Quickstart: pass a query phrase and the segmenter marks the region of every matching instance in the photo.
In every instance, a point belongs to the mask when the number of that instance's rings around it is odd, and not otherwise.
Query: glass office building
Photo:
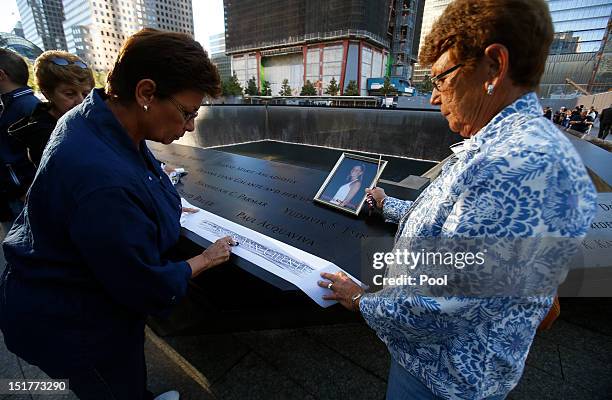
[[[171,2],[159,0],[96,0],[92,1],[82,0],[63,0],[65,18],[64,27],[69,51],[78,55],[89,63],[97,71],[108,71],[112,68],[119,50],[124,41],[132,34],[145,27],[150,27],[168,31],[186,33],[193,36],[193,20],[191,0],[175,0]]]
[[[443,12],[451,0],[425,0],[419,44],[417,44],[419,48],[424,41],[425,37],[429,34],[435,21]],[[430,74],[430,69],[422,66],[417,63],[415,66],[413,74],[413,82],[415,83],[422,82],[424,78]]]
[[[145,27],[150,27],[173,32],[182,32],[193,36],[193,21],[192,0],[21,0],[16,0],[22,20],[25,37],[36,45],[45,49],[63,49],[75,54],[84,60],[96,71],[108,71],[113,65],[119,49],[127,37]]]
[[[23,26],[24,36],[38,47],[47,50],[56,50],[54,49],[66,50],[67,46],[62,24],[64,19],[62,0],[39,0],[35,1],[29,0],[16,0]]]
[[[608,39],[610,32],[612,9],[612,0],[548,0],[555,31],[555,35],[540,88],[540,94],[544,97],[558,97],[571,96],[582,92],[596,93],[608,91],[612,86],[612,56]]]
[[[219,74],[222,80],[228,79],[231,75],[231,58],[225,55],[225,33],[220,33],[209,36],[209,54],[210,58],[213,62],[217,66]]]
[[[591,93],[605,92],[612,87],[612,45],[609,40],[612,10],[612,0],[548,0],[549,7],[554,26],[555,34],[540,87],[541,97],[569,97],[586,92]],[[421,45],[435,21],[443,12],[450,0],[426,0],[421,33]],[[414,82],[421,82],[430,69],[417,66],[414,75]]]
[[[8,33],[0,32],[0,48],[5,48],[14,51],[32,62],[41,54],[44,51],[33,43],[24,38],[14,34]]]
[[[555,31],[555,41],[551,49],[551,54],[576,52],[580,53],[587,52],[598,52],[605,35],[612,10],[612,1],[608,0],[548,0]],[[568,49],[564,48],[564,44],[568,42],[576,44]]]

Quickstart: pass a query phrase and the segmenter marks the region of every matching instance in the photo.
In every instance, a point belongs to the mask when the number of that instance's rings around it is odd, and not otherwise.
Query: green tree
[[[94,79],[96,88],[103,88],[106,86],[107,74],[107,73],[100,71],[93,71]]]
[[[360,96],[359,89],[355,80],[350,80],[344,92],[345,97],[346,96]]]
[[[388,76],[385,76],[383,86],[380,90],[381,94],[385,96],[385,97],[395,92],[396,90],[392,85]]]
[[[279,95],[284,96],[291,96],[292,94],[292,90],[289,84],[289,83],[288,79],[284,79],[282,82],[281,90],[279,91]]]
[[[270,96],[272,95],[272,91],[270,86],[270,82],[266,80],[263,80],[262,82],[261,95],[264,96]]]
[[[251,77],[253,78],[249,79],[247,87],[245,91],[245,94],[253,96],[255,96],[259,95],[259,92],[257,87],[257,83],[255,77]]]
[[[340,90],[340,89],[334,76],[332,79],[329,84],[324,93],[333,96],[337,96]]]
[[[40,92],[40,90],[36,82],[33,64],[28,59],[24,58],[24,60],[26,63],[28,67],[29,76],[27,85],[31,87],[35,92]]]
[[[308,79],[305,84],[302,88],[300,95],[303,96],[313,96],[317,95],[317,93],[316,89],[312,83]]]
[[[222,94],[225,96],[239,96],[243,94],[243,90],[238,80],[236,73],[234,73],[230,78],[223,82],[222,89]]]
[[[417,90],[422,93],[429,93],[433,92],[434,87],[430,79],[429,75],[425,75],[424,80],[418,84],[417,85]]]

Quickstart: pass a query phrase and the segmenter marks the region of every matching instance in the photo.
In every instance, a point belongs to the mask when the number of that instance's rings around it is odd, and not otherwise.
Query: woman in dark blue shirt
[[[129,38],[122,48],[108,80],[107,90],[94,90],[83,102],[60,119],[43,156],[24,209],[6,238],[3,247],[8,264],[0,292],[0,322],[7,348],[53,377],[68,379],[71,389],[82,399],[150,399],[153,395],[146,390],[146,369],[144,361],[144,328],[146,315],[165,312],[185,295],[189,279],[204,270],[228,260],[232,238],[223,238],[196,257],[180,262],[170,261],[166,256],[179,239],[181,206],[179,196],[144,141],[149,140],[168,144],[194,129],[194,119],[205,95],[217,95],[219,88],[219,75],[200,44],[186,35],[146,29]]]

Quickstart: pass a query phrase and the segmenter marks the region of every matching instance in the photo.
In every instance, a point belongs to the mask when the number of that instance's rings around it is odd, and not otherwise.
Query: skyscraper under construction
[[[352,81],[356,82],[362,94],[366,94],[366,79],[370,77],[380,77],[391,74],[409,77],[410,68],[396,68],[405,65],[409,67],[416,57],[413,50],[420,28],[419,9],[422,13],[422,0],[224,0],[226,27],[226,53],[232,57],[232,69],[244,85],[251,77],[256,78],[260,87],[263,80],[270,82],[273,94],[277,94],[283,80],[287,78],[296,95],[307,80],[314,84],[320,94],[334,78],[342,90]]]

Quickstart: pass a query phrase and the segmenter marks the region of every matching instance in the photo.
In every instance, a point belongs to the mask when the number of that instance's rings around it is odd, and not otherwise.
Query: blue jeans
[[[439,399],[422,383],[418,379],[414,377],[403,367],[392,358],[390,367],[386,397],[386,400],[434,400]]]

